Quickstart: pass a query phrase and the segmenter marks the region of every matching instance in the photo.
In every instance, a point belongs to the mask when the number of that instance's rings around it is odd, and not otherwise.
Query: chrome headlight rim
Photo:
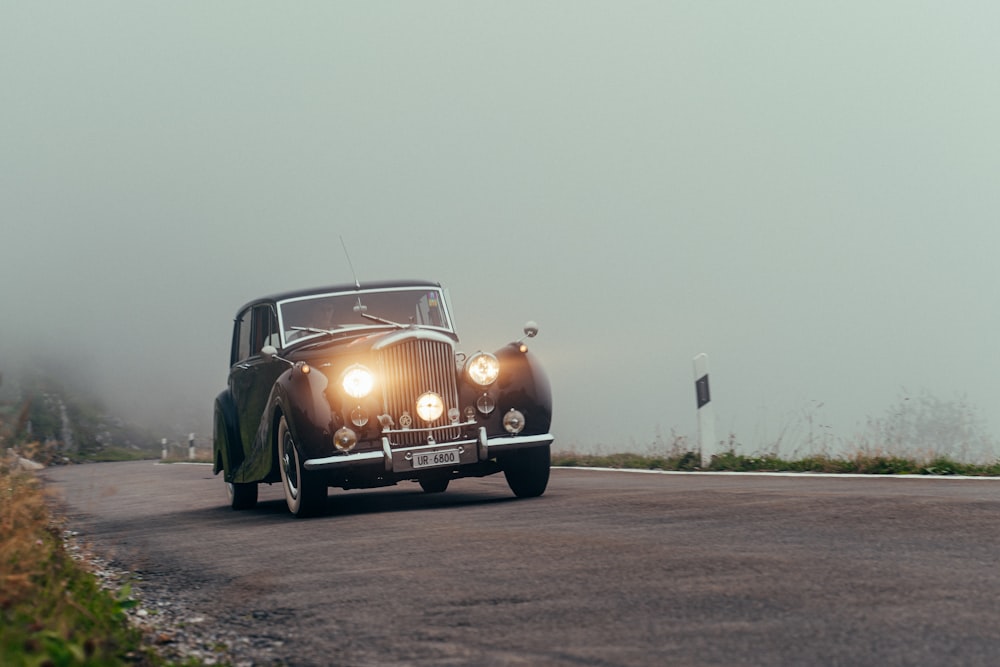
[[[516,435],[520,433],[524,430],[526,421],[523,413],[515,408],[511,408],[503,417],[502,424],[506,431],[512,435]]]
[[[337,430],[334,435],[333,440],[334,447],[340,452],[347,453],[354,449],[358,441],[357,433],[353,430],[345,426]]]
[[[465,364],[465,374],[475,384],[482,387],[488,387],[495,383],[499,377],[500,365],[496,356],[490,353],[482,352],[477,352],[469,357]]]

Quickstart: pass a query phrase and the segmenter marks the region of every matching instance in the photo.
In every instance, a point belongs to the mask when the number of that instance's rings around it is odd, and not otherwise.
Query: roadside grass
[[[148,450],[110,446],[105,448],[74,452],[70,456],[60,450],[61,443],[57,441],[43,442],[35,441],[22,443],[17,448],[18,452],[23,457],[47,466],[66,464],[133,461],[155,459],[158,455]]]
[[[183,456],[171,453],[167,458],[159,458],[160,463],[170,463],[174,464],[179,463],[213,463],[211,450],[200,449],[196,451],[194,458],[190,458],[186,453]]]
[[[156,458],[155,454],[151,452],[142,450],[109,447],[99,451],[86,453],[79,456],[79,462],[116,462],[146,460],[151,460]]]
[[[759,472],[785,472],[862,474],[1000,476],[1000,460],[990,463],[965,463],[943,456],[936,456],[925,459],[859,452],[852,455],[832,456],[823,454],[806,456],[800,459],[785,459],[771,454],[745,455],[731,448],[711,457],[708,468],[702,468],[699,454],[693,451],[674,451],[664,455],[628,453],[596,454],[582,454],[570,451],[558,451],[552,453],[552,466],[593,467],[674,471]]]
[[[96,577],[70,556],[63,544],[61,530],[50,515],[42,487],[36,476],[21,469],[5,458],[0,460],[0,633],[0,664],[9,667],[48,665],[59,667],[65,665],[103,666],[159,664],[155,655],[143,650],[141,632],[128,624],[126,610],[135,604],[128,585],[114,593],[102,589]]]

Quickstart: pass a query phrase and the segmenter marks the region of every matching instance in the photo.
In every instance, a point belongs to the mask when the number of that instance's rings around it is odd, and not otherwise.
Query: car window
[[[441,304],[442,302],[441,295],[435,291],[430,292],[426,292],[415,304],[417,323],[430,326],[441,327],[445,326],[445,315]]]
[[[250,318],[250,310],[248,309],[238,315],[235,322],[234,337],[234,353],[232,361],[233,364],[246,359],[250,356],[250,339],[251,335]]]
[[[280,346],[280,342],[277,335],[278,330],[276,318],[270,305],[262,305],[253,308],[252,334],[250,343],[251,355],[258,354],[263,347],[267,345]]]

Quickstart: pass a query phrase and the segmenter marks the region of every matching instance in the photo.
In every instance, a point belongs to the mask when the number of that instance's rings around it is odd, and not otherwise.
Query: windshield
[[[343,328],[399,326],[424,326],[451,330],[451,326],[440,290],[424,288],[418,289],[405,289],[318,295],[302,297],[278,303],[279,319],[283,338],[286,343],[306,337],[335,332]]]

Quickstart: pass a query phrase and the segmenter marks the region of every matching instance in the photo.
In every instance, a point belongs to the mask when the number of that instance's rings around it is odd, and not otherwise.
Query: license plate
[[[431,452],[413,453],[412,466],[415,469],[451,465],[458,464],[460,460],[458,449],[451,449]]]

